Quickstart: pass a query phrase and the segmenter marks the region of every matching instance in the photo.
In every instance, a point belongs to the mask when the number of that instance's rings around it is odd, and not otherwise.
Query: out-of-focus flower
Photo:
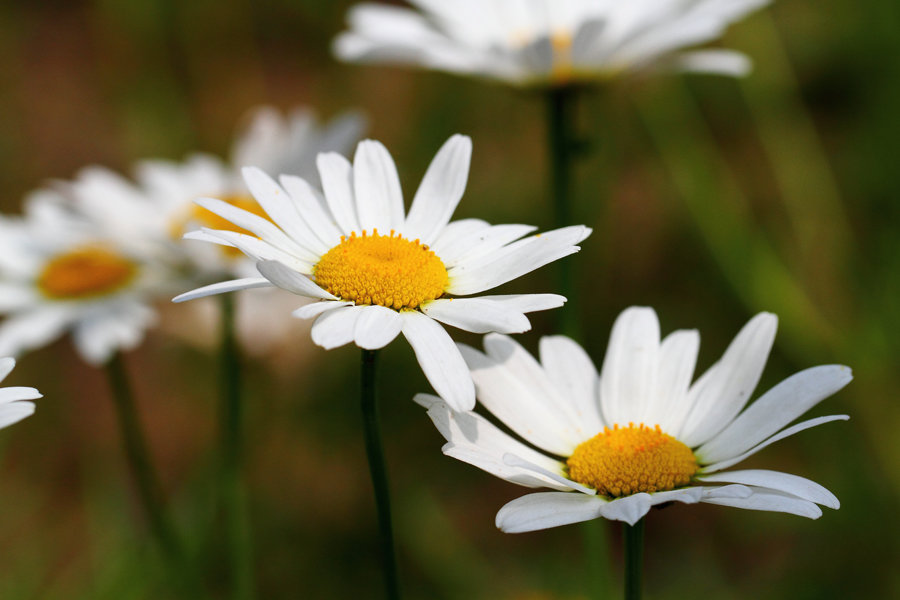
[[[203,197],[213,197],[265,218],[265,214],[250,194],[241,175],[241,168],[248,166],[256,167],[273,176],[284,174],[296,175],[317,183],[315,157],[322,152],[337,152],[346,155],[359,140],[366,122],[358,113],[348,113],[321,126],[310,108],[297,108],[285,116],[272,107],[259,107],[250,113],[247,126],[237,136],[228,162],[207,154],[193,155],[181,163],[161,160],[141,161],[136,168],[137,181],[159,211],[162,229],[173,239],[180,240],[185,233],[203,227],[245,232],[226,220],[195,204],[194,200]],[[195,280],[215,281],[224,275],[243,276],[256,273],[254,264],[233,248],[214,247],[186,240],[180,245],[197,276]]]
[[[34,403],[29,401],[43,397],[36,389],[31,387],[6,387],[0,389],[0,429],[9,426],[33,414],[35,409]],[[0,358],[0,382],[2,382],[15,366],[15,360],[11,358]]]
[[[428,380],[456,411],[474,407],[474,386],[458,348],[437,321],[477,333],[495,332],[518,333],[531,328],[525,313],[561,306],[565,298],[551,294],[528,294],[463,298],[498,286],[576,251],[591,230],[581,225],[519,239],[535,229],[524,225],[492,225],[474,218],[449,223],[465,189],[471,156],[471,139],[457,134],[446,142],[428,168],[407,215],[395,165],[386,148],[376,141],[360,142],[352,164],[337,153],[321,154],[317,160],[325,197],[301,178],[282,176],[280,186],[258,169],[245,169],[247,185],[270,219],[217,200],[203,199],[197,203],[252,234],[206,228],[188,237],[236,247],[254,260],[263,277],[246,278],[208,286],[180,296],[177,301],[248,288],[276,286],[319,301],[293,312],[299,318],[317,317],[311,332],[313,341],[327,350],[353,342],[363,349],[380,349],[402,332],[412,346]]]
[[[26,199],[24,217],[0,217],[0,313],[7,316],[0,324],[0,355],[13,355],[45,345],[71,329],[79,355],[92,364],[103,364],[115,351],[131,349],[141,341],[144,331],[154,321],[154,311],[147,305],[151,298],[164,295],[179,287],[153,239],[134,227],[134,219],[97,223],[74,210],[79,190],[73,185],[61,183],[54,189],[43,190]],[[112,192],[111,202],[120,199],[119,208],[124,206],[122,200]],[[139,204],[130,207],[141,210]]]
[[[629,308],[619,316],[614,326],[600,376],[583,349],[567,337],[544,337],[540,343],[540,363],[512,339],[496,334],[485,336],[485,352],[461,345],[482,405],[539,452],[507,434],[474,412],[454,414],[442,399],[422,393],[416,397],[447,441],[442,452],[519,485],[558,490],[527,495],[505,504],[496,517],[497,527],[512,533],[543,529],[602,517],[634,524],[654,506],[667,502],[708,503],[755,510],[784,512],[816,519],[822,514],[817,504],[838,509],[838,499],[821,485],[797,476],[771,470],[725,470],[778,440],[826,422],[848,419],[846,415],[818,417],[784,428],[825,398],[837,392],[852,379],[851,369],[841,365],[816,366],[785,379],[744,409],[759,380],[774,339],[778,319],[773,315],[761,312],[742,329],[719,361],[691,385],[700,338],[696,330],[678,330],[661,341],[657,315],[649,308]]]
[[[628,72],[658,69],[693,71],[738,76],[749,71],[749,60],[737,52],[718,49],[683,51],[717,39],[730,24],[765,4],[768,0],[515,0],[409,0],[417,10],[365,2],[351,9],[348,18],[350,28],[335,40],[334,51],[342,60],[409,65],[499,80],[518,86],[550,86],[612,78]]]

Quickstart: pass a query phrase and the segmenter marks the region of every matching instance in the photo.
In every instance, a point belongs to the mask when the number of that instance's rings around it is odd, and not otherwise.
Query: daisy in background
[[[0,216],[0,315],[6,316],[0,323],[0,355],[16,355],[41,347],[70,331],[79,355],[91,365],[104,365],[116,351],[134,348],[143,339],[144,331],[156,320],[150,302],[180,287],[152,236],[143,235],[133,224],[140,221],[141,213],[114,223],[96,223],[74,209],[80,190],[71,184],[58,183],[56,187],[36,192],[26,200],[24,217]],[[122,200],[118,206],[140,210],[140,203],[133,206]]]
[[[484,352],[465,346],[460,347],[472,373],[481,404],[529,445],[505,433],[475,412],[456,413],[441,399],[424,393],[416,397],[447,441],[442,452],[521,486],[555,490],[526,495],[503,506],[495,521],[502,531],[513,533],[543,529],[602,517],[635,525],[653,506],[669,502],[716,504],[746,509],[784,512],[817,519],[822,513],[818,505],[838,509],[838,499],[822,486],[798,476],[770,470],[726,470],[766,447],[795,433],[828,422],[848,419],[846,415],[818,417],[786,427],[822,400],[844,387],[852,378],[851,369],[840,365],[816,366],[789,377],[746,406],[764,368],[775,334],[778,319],[769,313],[758,314],[740,332],[720,359],[692,384],[700,337],[696,330],[677,330],[661,341],[657,314],[651,308],[629,308],[616,319],[599,378],[589,357],[579,345],[565,337],[544,337],[540,343],[540,363],[507,336],[486,335]]]
[[[408,339],[429,382],[455,411],[474,407],[474,388],[462,356],[439,322],[477,333],[519,333],[531,328],[525,313],[562,306],[565,298],[554,294],[478,295],[580,249],[577,244],[589,235],[590,229],[579,225],[523,238],[536,228],[524,225],[491,225],[475,218],[449,222],[466,186],[471,154],[471,139],[457,134],[445,143],[429,166],[407,214],[395,165],[385,146],[373,140],[360,142],[352,163],[335,153],[320,154],[317,160],[323,193],[300,177],[282,176],[279,185],[259,169],[244,169],[246,184],[267,215],[268,219],[220,200],[202,199],[198,204],[249,233],[207,228],[186,237],[236,247],[255,261],[261,277],[250,277],[211,285],[177,297],[179,301],[243,289],[276,286],[317,301],[293,312],[298,318],[316,318],[311,333],[314,342],[328,350],[351,342],[366,350],[381,349],[401,333]]]
[[[731,23],[767,4],[769,0],[550,0],[408,0],[414,9],[367,2],[353,7],[348,14],[349,30],[339,35],[334,42],[335,55],[346,61],[408,65],[502,81],[517,86],[557,86],[577,82],[606,80],[627,73],[651,70],[679,70],[739,76],[749,71],[749,61],[741,53],[720,49],[688,50],[717,39]]]
[[[0,389],[0,429],[7,427],[33,414],[35,409],[35,404],[29,401],[43,397],[35,388],[27,387],[6,387]],[[11,358],[0,358],[0,383],[6,378],[15,366],[15,360]]]

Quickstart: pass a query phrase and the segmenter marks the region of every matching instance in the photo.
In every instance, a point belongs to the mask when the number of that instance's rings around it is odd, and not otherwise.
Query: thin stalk
[[[231,597],[237,600],[249,600],[254,597],[253,561],[246,493],[243,478],[243,467],[244,459],[242,430],[243,410],[241,395],[242,378],[239,351],[235,333],[235,301],[232,295],[224,293],[221,297],[221,321],[220,392],[220,480],[219,484],[231,580]]]
[[[575,130],[575,106],[578,90],[570,87],[558,87],[547,90],[547,143],[550,167],[549,190],[553,204],[553,227],[558,228],[572,225],[573,206],[572,191],[572,168],[574,160],[579,152],[580,141]],[[561,294],[567,298],[567,305],[556,312],[559,320],[557,331],[578,340],[580,305],[576,284],[577,280],[573,260],[567,259],[557,261],[555,266],[557,277],[557,288]]]
[[[366,449],[375,498],[380,534],[380,550],[385,581],[386,598],[390,600],[398,600],[400,596],[391,517],[389,486],[379,424],[376,391],[376,374],[377,352],[373,350],[362,350],[361,373],[361,404],[363,419]]]
[[[633,525],[624,524],[625,586],[625,600],[640,600],[642,593],[642,574],[644,531],[645,520],[643,518]]]
[[[151,462],[145,438],[139,421],[132,391],[121,355],[117,352],[105,366],[120,428],[126,458],[137,489],[139,500],[147,517],[151,533],[167,561],[179,570],[183,564],[183,553],[166,510],[164,495],[157,476]]]

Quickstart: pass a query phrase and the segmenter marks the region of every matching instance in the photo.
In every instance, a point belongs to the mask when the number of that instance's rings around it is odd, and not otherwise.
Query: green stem
[[[132,391],[121,355],[117,352],[105,366],[114,402],[127,460],[137,488],[139,500],[146,514],[151,532],[165,557],[175,568],[180,569],[183,563],[182,549],[175,535],[173,527],[166,511],[164,496],[157,476],[150,459],[146,442],[139,421]]]
[[[400,596],[391,517],[389,488],[379,424],[376,396],[376,366],[377,352],[373,350],[362,350],[361,373],[361,402],[367,455],[374,492],[380,533],[380,548],[385,581],[386,598],[390,600],[398,600]]]
[[[640,600],[642,593],[642,574],[644,531],[645,520],[643,518],[633,525],[624,524],[625,583],[625,600]]]
[[[572,166],[579,149],[574,120],[577,89],[569,87],[558,87],[547,90],[547,144],[549,153],[550,169],[549,190],[553,203],[553,223],[555,229],[572,225]],[[579,296],[577,292],[574,264],[572,260],[561,260],[556,263],[557,284],[559,292],[567,298],[567,306],[556,312],[559,320],[558,331],[578,340],[580,307]]]
[[[244,458],[242,433],[243,407],[241,397],[242,378],[239,351],[235,333],[235,301],[232,295],[224,293],[221,297],[221,330],[220,387],[221,400],[220,411],[220,489],[231,580],[231,597],[237,600],[250,600],[254,595],[253,561],[246,493],[243,478],[243,466]]]

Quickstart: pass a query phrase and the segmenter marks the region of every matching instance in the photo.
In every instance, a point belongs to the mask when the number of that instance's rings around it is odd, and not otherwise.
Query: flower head
[[[542,529],[602,517],[634,524],[655,505],[673,501],[685,503],[703,502],[750,509],[785,512],[817,519],[821,514],[818,504],[838,509],[838,500],[822,486],[801,477],[770,470],[725,470],[774,442],[805,429],[834,420],[847,420],[847,415],[820,417],[785,427],[816,404],[845,386],[853,378],[850,369],[841,365],[816,366],[789,377],[746,406],[762,372],[776,333],[777,319],[769,313],[758,314],[739,333],[719,361],[691,384],[700,340],[697,331],[679,330],[661,340],[656,312],[648,308],[629,308],[616,319],[600,375],[583,349],[567,337],[544,337],[540,343],[540,363],[509,337],[493,334],[485,337],[485,352],[461,345],[482,405],[515,433],[539,451],[505,433],[475,412],[453,414],[440,398],[423,393],[416,397],[447,441],[442,452],[521,486],[550,488],[557,491],[530,494],[509,502],[497,515],[497,526],[508,533]]]
[[[7,387],[0,389],[0,429],[7,427],[33,414],[36,405],[30,401],[43,397],[35,388],[27,387]],[[15,366],[15,360],[11,358],[0,358],[0,382],[2,382]]]
[[[76,198],[83,190],[79,185],[59,183],[58,188],[39,191],[26,200],[24,217],[0,217],[0,313],[7,316],[0,324],[0,355],[14,355],[49,343],[70,329],[81,357],[93,364],[104,363],[114,351],[130,349],[140,343],[145,329],[154,321],[154,313],[147,304],[153,296],[167,294],[177,287],[163,260],[154,253],[155,243],[129,228],[126,221],[120,228],[113,221],[97,222],[78,212]],[[120,208],[127,204],[127,198],[121,198]]]
[[[523,225],[491,225],[475,218],[449,222],[466,186],[471,153],[471,140],[458,134],[446,142],[429,166],[407,214],[396,169],[389,152],[377,141],[362,141],[358,147],[352,164],[337,153],[320,154],[318,164],[324,195],[301,178],[283,175],[280,186],[258,169],[244,169],[248,187],[268,215],[267,219],[218,200],[204,199],[197,203],[250,233],[205,229],[188,237],[236,247],[255,261],[262,277],[246,278],[208,286],[178,297],[176,301],[247,288],[275,286],[319,301],[294,311],[295,317],[316,319],[311,334],[314,342],[328,349],[351,343],[368,350],[384,347],[402,332],[413,348],[428,380],[456,411],[474,407],[474,386],[459,351],[439,322],[477,333],[495,332],[518,333],[531,328],[525,313],[561,306],[565,298],[551,294],[495,295],[463,298],[498,286],[575,251],[591,230],[579,225],[526,237],[535,228]]]
[[[335,40],[335,52],[343,60],[413,65],[465,75],[474,75],[522,86],[555,86],[575,82],[607,79],[626,72],[663,68],[735,75],[745,74],[750,67],[745,56],[725,50],[682,51],[716,39],[733,22],[765,4],[768,0],[511,0],[409,0],[418,10],[364,2],[349,12],[350,29]]]

